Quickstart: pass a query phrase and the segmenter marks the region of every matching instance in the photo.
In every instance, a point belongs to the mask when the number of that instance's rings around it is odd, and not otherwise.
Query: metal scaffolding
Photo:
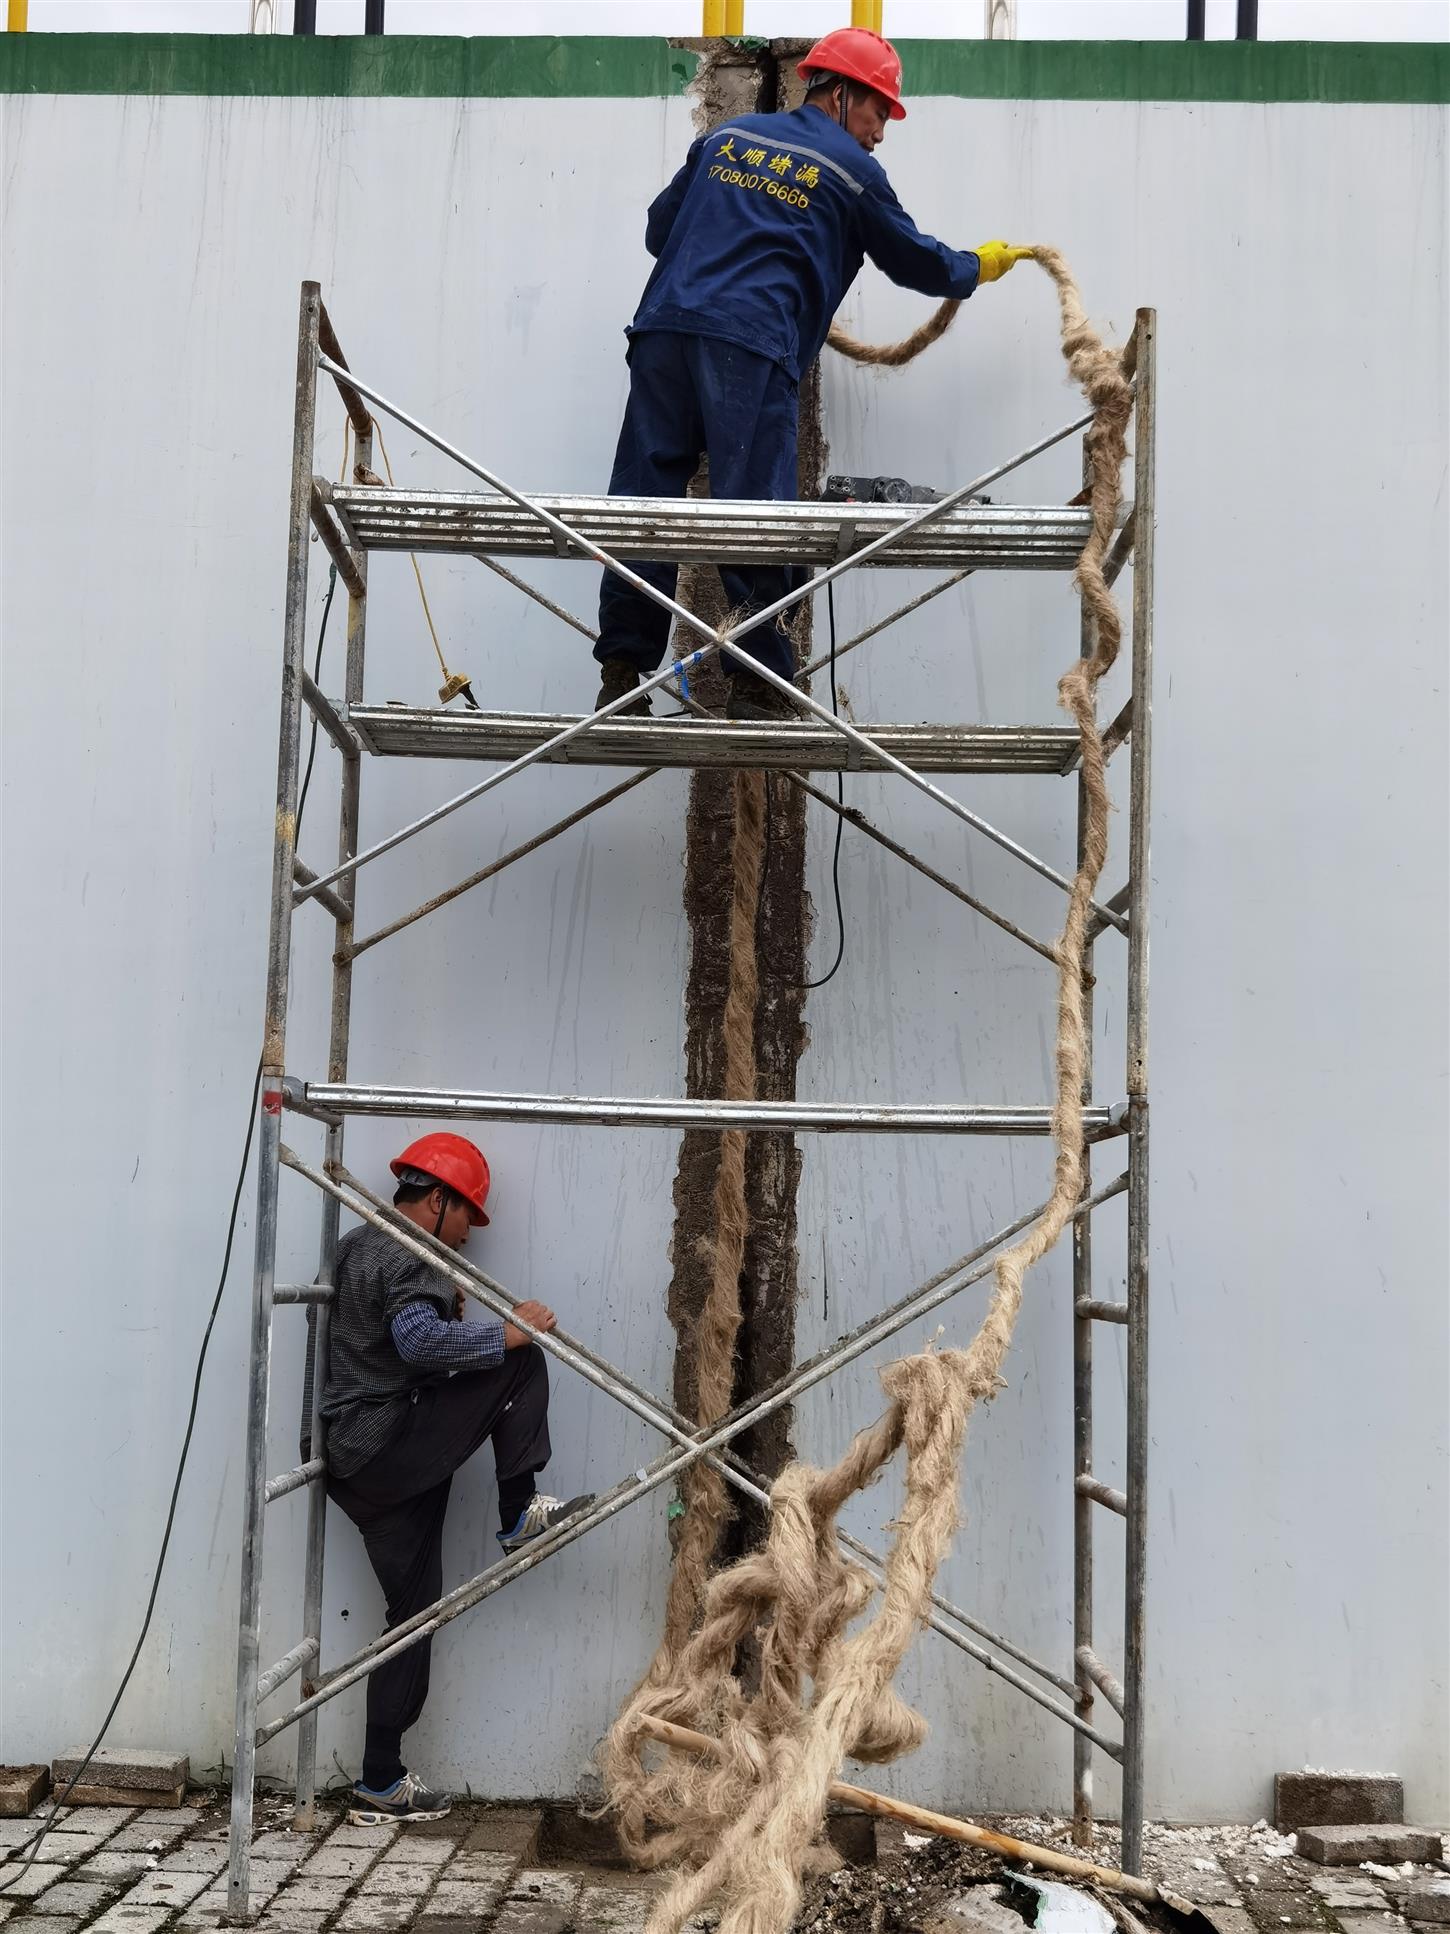
[[[954,574],[846,643],[847,651],[975,570],[1071,570],[1089,531],[1081,506],[1001,507],[969,502],[987,484],[1087,426],[1086,414],[927,507],[808,503],[755,504],[524,495],[389,401],[348,368],[315,282],[301,286],[276,811],[260,1118],[228,1912],[247,1919],[255,1760],[258,1746],[297,1725],[296,1818],[311,1824],[316,1790],[316,1712],[323,1703],[703,1458],[743,1495],[768,1505],[768,1483],[730,1448],[742,1432],[990,1273],[993,1254],[1036,1219],[1035,1208],[704,1429],[562,1330],[530,1336],[552,1356],[661,1434],[665,1451],[597,1497],[590,1509],[454,1590],[324,1674],[320,1654],[326,1487],[321,1375],[314,1380],[310,1461],[271,1478],[266,1463],[273,1309],[314,1308],[316,1357],[324,1361],[341,1209],[378,1228],[492,1312],[518,1323],[514,1297],[486,1273],[397,1215],[343,1165],[344,1122],[352,1115],[407,1115],[446,1119],[830,1133],[1047,1135],[1052,1111],[1044,1106],[890,1105],[570,1096],[388,1087],[349,1078],[352,965],[360,954],[510,865],[667,767],[770,767],[1048,961],[1053,950],[805,780],[807,770],[891,771],[1064,892],[1069,878],[922,775],[1005,772],[1077,775],[1079,841],[1086,802],[1074,732],[1060,727],[856,726],[745,656],[738,635],[861,565],[947,568]],[[1135,488],[1107,573],[1133,563],[1131,697],[1103,737],[1110,756],[1126,743],[1130,758],[1127,883],[1094,913],[1093,940],[1111,928],[1127,942],[1126,1067],[1122,1094],[1095,1100],[1091,1060],[1081,1104],[1090,1143],[1127,1138],[1126,1168],[1085,1195],[1073,1225],[1074,1582],[1073,1661],[1059,1671],[938,1595],[929,1623],[935,1632],[1063,1722],[1072,1731],[1074,1838],[1091,1843],[1094,1748],[1122,1764],[1122,1867],[1140,1871],[1144,1790],[1148,1255],[1147,968],[1154,480],[1155,317],[1140,309],[1126,361],[1135,386]],[[580,630],[584,627],[494,560],[501,555],[583,557],[620,572],[701,641],[639,689],[676,682],[691,717],[661,721],[616,716],[637,691],[583,718],[368,706],[363,699],[368,562],[372,550],[434,550],[473,555]],[[371,861],[538,762],[644,768],[441,895],[369,935],[355,936],[357,874]],[[375,405],[484,482],[486,492],[433,492],[331,482],[314,473],[318,374],[335,382],[356,438],[357,474],[371,470]],[[715,629],[635,575],[615,554],[707,562],[772,559],[816,566],[805,585],[735,628]],[[357,845],[364,757],[472,759],[491,764],[489,775],[360,853]],[[288,1074],[286,1048],[292,919],[311,900],[336,924],[327,1079]],[[264,1669],[260,1647],[263,1528],[268,1505],[297,1490],[308,1496],[301,1640]],[[342,756],[337,863],[320,875],[295,852],[304,707]],[[681,676],[720,649],[779,687],[803,714],[799,722],[742,726],[704,717]],[[1092,1473],[1092,1336],[1098,1321],[1127,1327],[1126,1490],[1115,1490]],[[308,551],[315,530],[349,594],[342,698],[326,697],[305,670]],[[1126,1519],[1122,1678],[1093,1649],[1093,1516],[1098,1508]],[[318,1275],[313,1285],[274,1282],[280,1176],[284,1167],[311,1183],[322,1200]],[[1120,1193],[1127,1204],[1126,1302],[1093,1296],[1091,1212]],[[284,1112],[324,1125],[324,1157],[310,1162],[283,1142]],[[302,1698],[265,1722],[259,1706],[300,1672]],[[846,1535],[842,1542],[878,1577],[882,1557]],[[1093,1717],[1099,1695],[1122,1723],[1110,1734]]]

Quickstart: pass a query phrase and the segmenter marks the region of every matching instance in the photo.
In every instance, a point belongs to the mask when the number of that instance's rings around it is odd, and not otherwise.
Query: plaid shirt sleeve
[[[504,1324],[494,1317],[480,1322],[450,1322],[443,1320],[430,1302],[412,1301],[393,1314],[390,1327],[393,1342],[403,1360],[416,1368],[459,1370],[499,1367],[504,1357]]]

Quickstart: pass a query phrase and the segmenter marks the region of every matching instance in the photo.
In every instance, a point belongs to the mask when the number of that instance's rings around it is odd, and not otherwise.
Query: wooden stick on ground
[[[1163,1895],[1155,1883],[1050,1849],[836,1780],[829,1789],[830,1798],[880,1816],[895,1819],[918,1830],[990,1850],[1035,1867],[1118,1892],[1152,1904],[1165,1904]],[[643,1731],[663,1743],[684,1751],[720,1755],[719,1743],[707,1735],[644,1715],[637,1721]]]

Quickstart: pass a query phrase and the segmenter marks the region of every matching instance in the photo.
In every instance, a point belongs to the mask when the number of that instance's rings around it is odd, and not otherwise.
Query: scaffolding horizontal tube
[[[1078,1299],[1074,1306],[1075,1313],[1079,1318],[1123,1324],[1127,1322],[1127,1304],[1088,1298]]]
[[[1128,1502],[1125,1493],[1084,1473],[1074,1480],[1077,1492],[1119,1515],[1126,1517]]]
[[[706,1434],[623,1481],[583,1513],[522,1552],[446,1595],[434,1606],[383,1634],[327,1680],[315,1695],[257,1733],[259,1745],[417,1641],[434,1632],[512,1580],[703,1457],[710,1458],[734,1436],[786,1404],[833,1370],[894,1334],[916,1315],[927,1313],[993,1270],[989,1262],[960,1277],[958,1264],[887,1313],[868,1322],[715,1425]],[[280,1159],[370,1222],[387,1229],[399,1243],[471,1293],[480,1294],[467,1275],[444,1255],[434,1255],[404,1230],[389,1226],[375,1210],[283,1147]],[[1025,1683],[1026,1693],[1114,1757],[1121,1757],[1121,1747]],[[673,1436],[675,1431],[647,1413],[628,1385],[624,1391],[609,1390],[630,1408]],[[1036,1219],[1040,1208],[992,1238],[977,1254],[996,1247]],[[1084,1215],[1127,1186],[1121,1175],[1076,1212]],[[534,1340],[566,1361],[579,1354],[555,1336],[534,1335]],[[598,1371],[584,1371],[591,1381],[608,1390],[607,1381]],[[1017,1677],[998,1667],[1016,1685]]]
[[[308,1284],[304,1285],[275,1285],[272,1298],[274,1305],[314,1305],[331,1304],[335,1299],[335,1290],[324,1284]]]
[[[1125,1693],[1121,1682],[1088,1645],[1078,1647],[1075,1655],[1078,1666],[1085,1675],[1103,1694],[1120,1718],[1124,1715],[1125,1703]]]
[[[259,1704],[303,1667],[320,1656],[320,1641],[316,1638],[306,1638],[258,1676],[257,1697]]]
[[[318,874],[294,854],[292,870],[294,880],[297,884],[310,890],[306,898],[324,907],[340,925],[352,924],[352,911],[332,888],[318,885]]]
[[[287,1472],[266,1480],[265,1501],[269,1503],[324,1478],[326,1473],[326,1463],[320,1459],[313,1459]]]
[[[1050,1133],[1054,1109],[1048,1106],[876,1105],[829,1102],[712,1100],[695,1098],[614,1098],[519,1094],[306,1082],[307,1101],[340,1116],[419,1116],[455,1120],[527,1121],[562,1125],[728,1129],[799,1133],[965,1133],[1042,1136]],[[1099,1104],[1082,1109],[1085,1130],[1097,1139],[1114,1132],[1121,1111]]]

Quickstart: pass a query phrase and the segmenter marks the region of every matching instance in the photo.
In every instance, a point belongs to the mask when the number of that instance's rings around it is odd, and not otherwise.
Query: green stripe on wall
[[[1404,43],[1097,41],[1092,42],[907,40],[900,43],[908,105],[911,94],[996,99],[1077,99],[1114,101],[1440,103],[1450,100],[1450,44]]]
[[[0,35],[0,93],[339,97],[435,97],[656,98],[681,94],[694,76],[698,58],[659,39],[624,37],[344,37],[31,33]],[[1450,45],[1397,43],[1032,41],[917,40],[901,42],[907,94],[988,99],[1063,99],[1116,101],[1442,103],[1450,99]]]
[[[659,38],[386,36],[318,37],[125,33],[27,33],[0,36],[0,93],[270,96],[298,97],[655,98],[681,94],[695,73],[697,58]]]

